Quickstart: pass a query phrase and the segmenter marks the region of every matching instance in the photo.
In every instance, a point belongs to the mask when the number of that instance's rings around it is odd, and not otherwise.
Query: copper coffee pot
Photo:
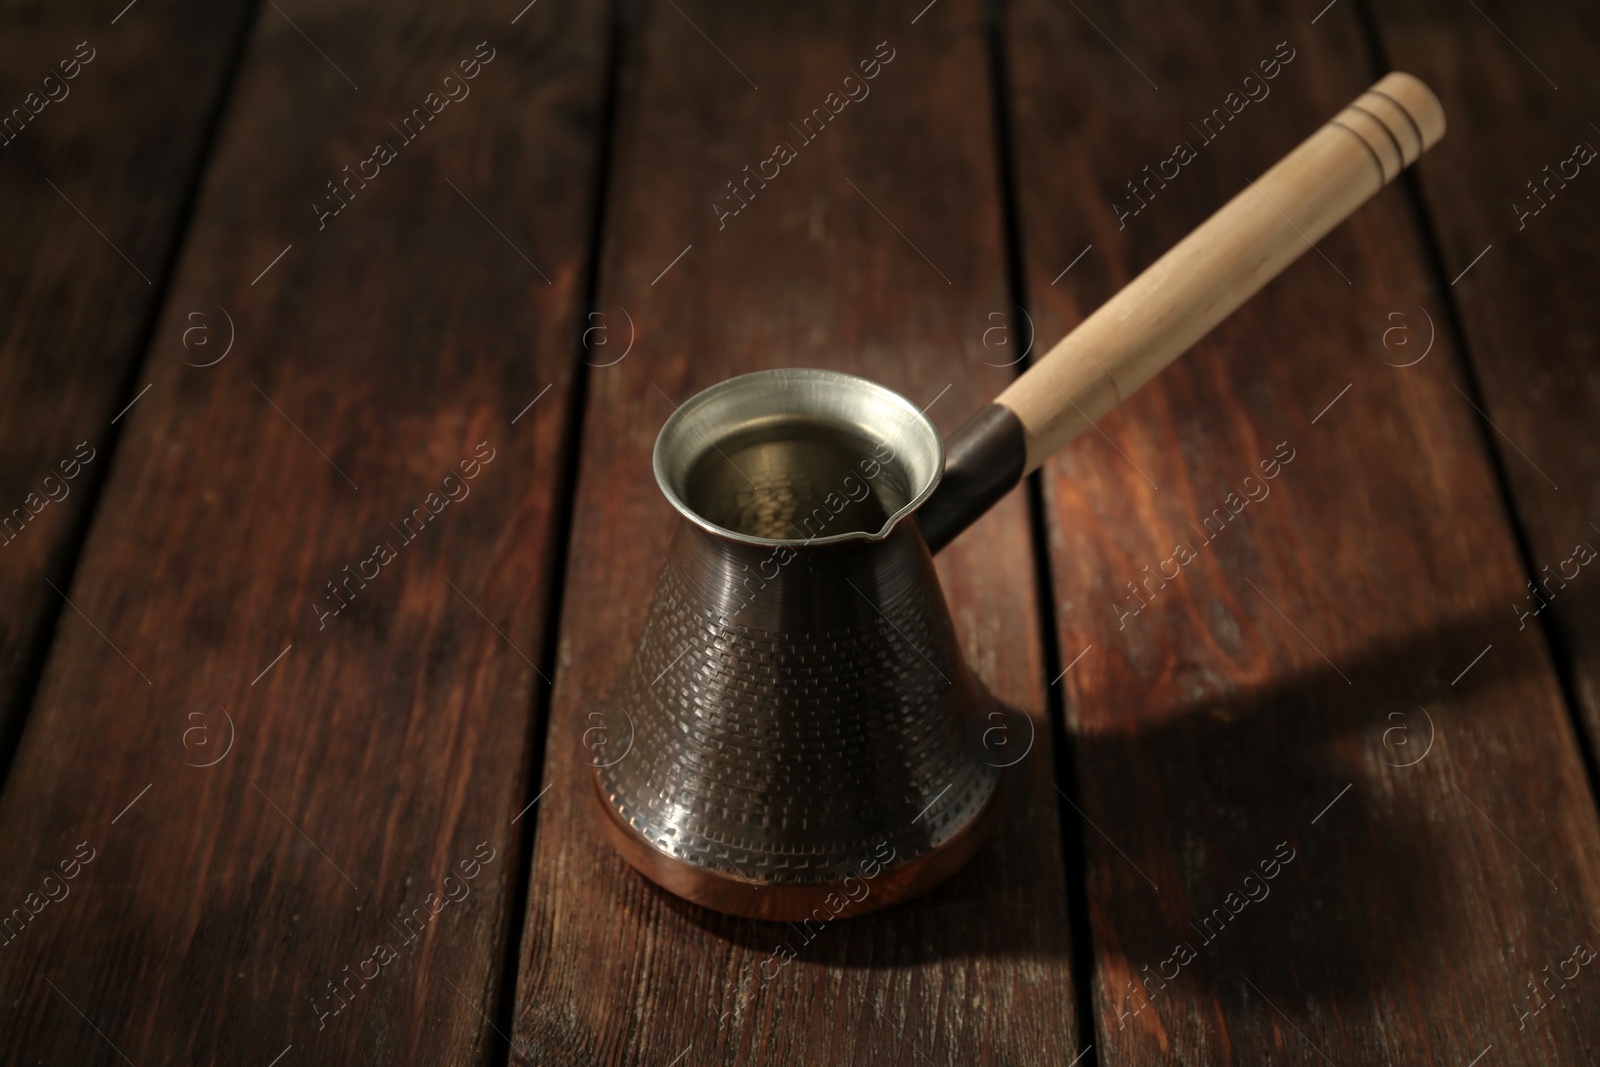
[[[1000,772],[980,743],[989,699],[964,662],[932,562],[936,553],[1030,472],[1177,357],[1444,136],[1445,118],[1437,98],[1415,77],[1393,72],[1373,86],[1108,301],[952,436],[948,444],[910,401],[868,380],[826,370],[784,369],[744,375],[713,386],[685,402],[663,425],[652,455],[656,481],[681,518],[635,654],[598,713],[607,729],[593,732],[594,784],[609,837],[629,863],[670,892],[716,910],[756,918],[801,921],[869,911],[921,893],[953,872],[975,851],[994,812]]]

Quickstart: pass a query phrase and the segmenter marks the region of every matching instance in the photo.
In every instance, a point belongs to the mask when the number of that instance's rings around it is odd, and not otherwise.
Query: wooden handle
[[[996,399],[1020,419],[1026,439],[1026,471],[1031,471],[1169,364],[1439,140],[1446,130],[1443,109],[1434,94],[1414,76],[1396,72],[1384,77],[1100,307]]]

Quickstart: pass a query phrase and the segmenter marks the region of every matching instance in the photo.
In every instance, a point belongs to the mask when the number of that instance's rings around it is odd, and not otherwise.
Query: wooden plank
[[[4,775],[56,616],[71,611],[51,584],[65,589],[88,512],[111,457],[117,415],[174,255],[190,190],[249,5],[233,0],[218,4],[185,2],[132,13],[112,24],[113,13],[16,3],[0,4],[0,187],[1,307],[9,309],[0,342],[0,775]]]
[[[1504,5],[1485,4],[1469,19],[1435,3],[1406,2],[1373,11],[1383,47],[1394,62],[1430,80],[1466,133],[1441,145],[1440,164],[1419,176],[1437,238],[1453,314],[1465,329],[1466,349],[1481,390],[1474,396],[1515,504],[1537,600],[1526,590],[1501,612],[1518,630],[1545,623],[1571,681],[1569,690],[1587,725],[1592,752],[1600,741],[1600,601],[1578,562],[1600,547],[1600,451],[1592,428],[1600,400],[1594,348],[1600,317],[1592,295],[1598,255],[1587,237],[1600,222],[1593,167],[1577,163],[1576,147],[1600,150],[1600,97],[1589,75],[1600,15],[1592,6],[1573,5],[1525,16]]]
[[[1388,189],[1162,377],[1057,458],[1046,471],[1061,656],[1093,648],[1068,677],[1071,752],[1080,778],[1095,960],[1095,1037],[1101,1064],[1434,1063],[1505,1062],[1592,1063],[1600,983],[1552,981],[1542,1013],[1528,990],[1592,940],[1600,886],[1595,811],[1546,646],[1506,625],[1524,577],[1474,413],[1451,386],[1464,381],[1459,351],[1443,322],[1430,357],[1408,369],[1382,342],[1390,311],[1447,318],[1407,196]],[[1059,335],[1368,85],[1376,76],[1353,4],[1287,14],[1263,5],[1056,5],[1020,0],[1008,21],[1026,282],[1042,344]],[[1446,95],[1453,142],[1478,135]],[[1195,128],[1214,106],[1226,108],[1212,142]],[[1147,163],[1156,175],[1140,208],[1123,183],[1145,180]],[[1161,168],[1185,142],[1196,157]],[[1450,170],[1447,158],[1428,158],[1423,171]]]
[[[313,8],[281,1],[261,8],[239,85],[148,367],[153,388],[125,420],[126,438],[70,593],[85,617],[64,620],[0,814],[6,915],[87,841],[64,900],[44,905],[0,951],[0,1060],[55,1063],[485,1063],[494,1058],[496,1006],[516,896],[537,682],[555,566],[556,501],[595,207],[608,17],[600,5],[552,2],[518,13],[347,2]],[[231,355],[211,368],[186,367],[172,349],[192,309],[223,307],[238,331]]]
[[[820,366],[867,374],[912,398],[948,431],[1012,378],[1010,349],[984,330],[1010,319],[981,5],[949,0],[922,13],[845,5],[722,7],[699,3],[643,4],[629,57],[602,265],[603,303],[628,308],[642,339],[627,361],[592,374],[561,647],[512,1038],[529,1060],[604,1063],[1068,1063],[1078,1054],[1060,831],[1055,811],[1035,575],[1022,496],[1013,496],[937,560],[963,644],[980,677],[1037,730],[1032,752],[1015,768],[995,837],[968,868],[921,900],[828,928],[808,943],[783,925],[730,918],[685,904],[648,884],[603,843],[590,784],[589,713],[625,664],[640,631],[675,519],[649,474],[653,438],[674,404],[727,376],[774,366]],[[783,141],[797,156],[731,218],[713,211],[738,206],[726,186]],[[860,95],[808,140],[790,126],[847,89]],[[871,81],[843,81],[874,55],[885,57]],[[777,971],[774,955],[787,938],[797,956]]]

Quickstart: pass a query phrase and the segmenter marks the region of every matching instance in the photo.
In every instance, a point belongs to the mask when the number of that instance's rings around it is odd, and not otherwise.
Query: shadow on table
[[[1521,913],[1523,945],[1533,951],[1586,927],[1577,902],[1545,879],[1582,894],[1571,855],[1585,843],[1559,837],[1562,821],[1528,816],[1529,798],[1580,806],[1592,825],[1592,800],[1543,632],[1534,620],[1520,632],[1507,608],[1471,616],[1367,650],[1359,660],[1274,679],[1265,685],[1171,709],[1154,722],[1119,731],[1115,715],[1082,716],[1089,723],[1112,721],[1103,732],[1076,731],[1072,751],[1082,784],[1075,800],[1100,828],[1064,805],[1063,819],[1080,834],[1089,858],[1088,895],[1096,922],[1097,1007],[1114,1019],[1165,998],[1211,1002],[1227,1013],[1264,1011],[1261,995],[1294,1017],[1314,1002],[1323,1017],[1337,1002],[1408,998],[1420,975],[1442,976],[1461,960],[1483,961],[1496,935],[1483,925],[1497,915]],[[1507,972],[1508,997],[1521,983]]]

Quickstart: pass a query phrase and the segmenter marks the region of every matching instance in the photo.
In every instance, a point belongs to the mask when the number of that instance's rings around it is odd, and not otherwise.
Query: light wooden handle
[[[1387,75],[1245,189],[1092,314],[995,400],[1019,418],[1026,438],[1026,471],[1031,471],[1164,368],[1443,137],[1446,125],[1442,107],[1432,92],[1414,76],[1398,72]]]

